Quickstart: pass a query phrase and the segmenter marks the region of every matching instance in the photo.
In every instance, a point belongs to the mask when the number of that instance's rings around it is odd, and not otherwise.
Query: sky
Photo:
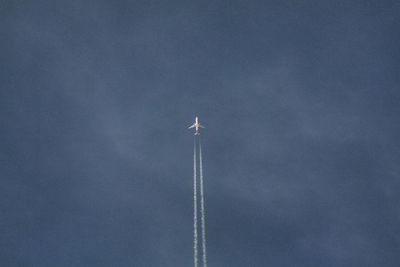
[[[400,266],[400,126],[398,117],[400,113],[400,3],[396,1],[78,1],[6,1],[0,4],[0,261],[4,266],[21,267],[189,266],[193,266],[193,206],[192,197],[193,132],[186,130],[197,114],[206,128],[201,134],[204,166],[208,259],[209,267],[270,266],[282,267],[345,266]]]

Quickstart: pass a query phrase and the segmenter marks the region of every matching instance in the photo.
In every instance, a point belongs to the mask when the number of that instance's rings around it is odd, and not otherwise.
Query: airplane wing
[[[202,125],[199,125],[200,128],[207,128]]]
[[[187,128],[189,129],[194,128],[196,126],[192,125]]]

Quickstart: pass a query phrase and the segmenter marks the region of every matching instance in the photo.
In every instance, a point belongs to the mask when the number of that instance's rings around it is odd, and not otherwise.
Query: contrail
[[[193,243],[194,249],[194,267],[198,267],[198,241],[197,220],[197,179],[196,174],[197,176],[196,161],[196,135],[194,138],[194,168],[193,166],[194,172],[193,180],[194,188],[194,193],[193,197],[194,205],[194,245]]]
[[[203,177],[203,173],[202,154],[200,138],[199,136],[199,157],[200,177],[200,181],[201,207],[201,217],[202,237],[202,245],[203,267],[207,267],[207,263],[206,244],[206,238],[205,219],[205,210],[204,197],[204,193],[203,182],[204,184]]]

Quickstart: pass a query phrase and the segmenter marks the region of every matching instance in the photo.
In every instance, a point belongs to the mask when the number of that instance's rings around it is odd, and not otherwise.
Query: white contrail
[[[194,204],[194,245],[193,243],[194,249],[194,267],[198,267],[198,244],[197,219],[197,179],[196,174],[197,176],[196,161],[196,137],[195,135],[194,142],[194,168],[193,166],[194,172],[193,180],[194,192],[193,198]]]
[[[207,267],[207,263],[206,244],[206,238],[205,219],[205,209],[204,196],[204,192],[203,183],[204,185],[203,177],[203,173],[202,154],[200,138],[199,136],[199,157],[200,177],[200,181],[201,207],[201,217],[202,237],[202,245],[203,267]]]

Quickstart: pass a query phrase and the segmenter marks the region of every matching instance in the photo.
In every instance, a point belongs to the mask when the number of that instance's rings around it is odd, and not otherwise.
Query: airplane
[[[195,135],[200,135],[199,128],[205,128],[204,126],[200,124],[197,115],[195,118],[195,122],[189,127],[188,128],[188,129],[195,128]]]

